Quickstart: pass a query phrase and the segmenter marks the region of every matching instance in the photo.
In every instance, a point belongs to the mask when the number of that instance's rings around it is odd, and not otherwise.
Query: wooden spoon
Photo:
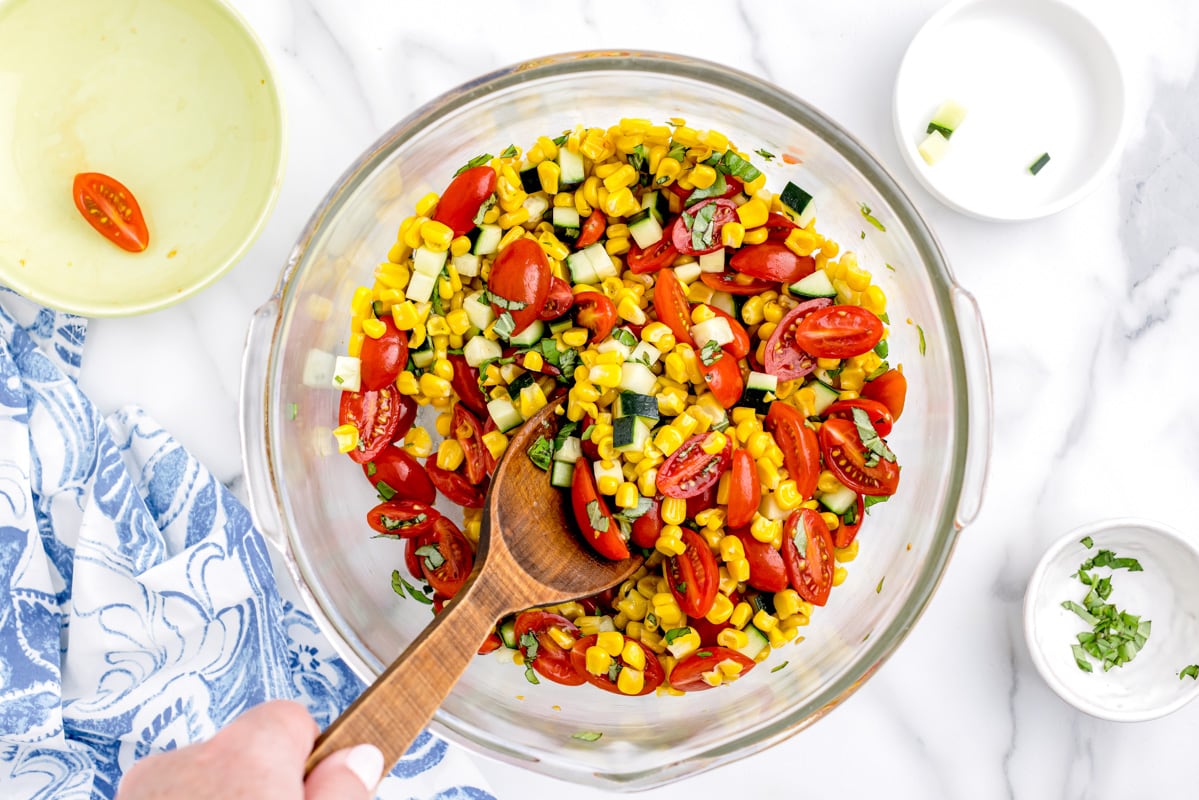
[[[624,581],[642,565],[640,555],[616,563],[599,556],[581,542],[566,519],[569,503],[525,453],[550,422],[560,402],[552,402],[527,421],[512,439],[492,479],[473,572],[454,599],[383,673],[318,738],[307,762],[306,772],[336,750],[364,743],[376,744],[383,753],[389,771],[419,735],[502,616],[533,606],[557,603],[594,594]]]

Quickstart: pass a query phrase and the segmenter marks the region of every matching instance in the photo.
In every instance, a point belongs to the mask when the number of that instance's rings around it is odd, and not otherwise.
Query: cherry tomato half
[[[626,256],[626,262],[630,270],[636,274],[643,274],[655,272],[665,267],[671,266],[679,252],[672,242],[668,237],[664,236],[659,241],[644,249],[640,248],[636,243],[631,243],[630,248]]]
[[[690,329],[690,306],[685,289],[672,270],[666,268],[658,273],[653,293],[652,301],[657,319],[669,327],[677,342],[693,344]]]
[[[734,337],[733,342],[723,345],[723,349],[735,359],[739,360],[747,357],[751,348],[750,337],[743,325],[734,317],[716,306],[709,306],[711,311],[728,322]]]
[[[593,634],[577,640],[570,653],[571,662],[576,672],[581,678],[594,686],[616,694],[624,695],[609,672],[596,676],[586,669],[586,649],[595,645],[598,635]],[[657,656],[634,639],[626,639],[626,645],[631,644],[641,649],[644,656],[643,683],[642,689],[635,695],[624,696],[643,696],[655,691],[665,679],[665,672]],[[619,664],[621,669],[630,669],[622,654],[613,659],[614,664]]]
[[[556,628],[576,638],[581,633],[576,626],[564,617],[554,613],[542,611],[526,611],[517,615],[514,625],[514,633],[521,653],[536,672],[550,681],[565,685],[576,686],[584,683],[585,679],[572,664],[571,651],[563,649],[549,634],[550,629]]]
[[[783,557],[770,543],[761,542],[754,538],[748,528],[733,529],[731,533],[741,540],[745,554],[750,566],[750,576],[748,582],[749,586],[764,592],[777,592],[786,589],[788,585],[788,577]]]
[[[861,392],[863,397],[883,403],[890,410],[893,420],[898,421],[904,409],[907,390],[907,382],[903,373],[895,369],[890,369],[877,378],[866,383]]]
[[[717,670],[722,662],[730,661],[742,666],[738,677],[743,676],[756,666],[753,660],[734,650],[721,646],[705,646],[678,662],[670,674],[670,686],[678,691],[691,692],[704,691],[715,687],[704,679],[703,675]]]
[[[865,451],[855,423],[842,419],[829,419],[821,425],[819,440],[824,462],[843,484],[861,494],[877,496],[891,496],[897,489],[900,469],[896,463],[881,457],[876,458],[877,463],[867,467]]]
[[[361,386],[363,390],[372,391],[380,389],[394,382],[401,371],[407,366],[409,354],[407,334],[396,327],[390,314],[379,319],[384,323],[385,331],[379,338],[364,336],[360,357],[361,361]]]
[[[707,272],[701,273],[700,278],[705,285],[714,290],[742,296],[756,295],[772,289],[778,289],[775,284],[735,272],[727,271],[719,273]]]
[[[724,409],[732,408],[741,398],[744,390],[744,380],[738,360],[725,350],[715,362],[709,365],[700,361],[699,367],[708,388]]]
[[[480,373],[475,367],[471,367],[462,354],[448,354],[447,357],[453,367],[452,387],[460,402],[479,416],[489,418],[487,410],[487,398],[480,387],[479,382]]]
[[[360,464],[370,461],[397,438],[395,433],[398,428],[403,411],[401,396],[395,386],[391,385],[375,391],[353,392],[343,391],[339,402],[339,424],[351,424],[358,430],[359,438],[358,447],[348,453],[349,457]]]
[[[368,525],[374,530],[382,535],[409,538],[416,537],[433,529],[435,520],[443,515],[430,505],[413,501],[394,498],[374,506],[367,514]]]
[[[765,420],[765,426],[774,436],[784,456],[785,465],[791,478],[795,480],[798,493],[805,498],[811,497],[815,491],[821,468],[819,441],[815,432],[808,427],[802,413],[793,407],[781,401],[773,401]]]
[[[592,466],[585,458],[580,458],[576,463],[571,485],[571,503],[576,522],[583,539],[600,555],[613,560],[622,560],[631,556],[627,545],[621,536],[619,527],[608,508],[605,500],[599,495]]]
[[[471,483],[461,474],[443,469],[437,466],[435,453],[426,459],[425,468],[430,480],[439,492],[444,495],[451,501],[465,507],[474,508],[482,508],[485,501],[486,492],[489,481],[485,480],[477,485]]]
[[[884,332],[883,324],[877,316],[863,307],[837,305],[819,309],[806,316],[796,327],[794,334],[795,341],[802,350],[817,358],[848,358],[860,355],[872,349],[881,339]]]
[[[98,232],[110,241],[125,250],[134,253],[144,251],[148,246],[150,239],[147,225],[139,205],[132,192],[117,180],[101,173],[80,173],[74,176],[72,192],[75,206],[86,221]]]
[[[660,509],[661,497],[654,497],[651,501],[650,508],[643,514],[635,519],[631,526],[631,543],[642,548],[653,548],[660,535],[663,525]]]
[[[814,272],[815,268],[815,260],[810,257],[802,257],[796,254],[783,243],[775,241],[767,241],[760,244],[743,247],[736,252],[729,261],[730,268],[738,273],[759,279],[790,284]]]
[[[583,223],[579,236],[574,245],[576,249],[584,248],[598,241],[603,235],[606,229],[606,218],[602,211],[595,209]]]
[[[734,449],[732,456],[731,475],[726,523],[730,528],[739,528],[749,524],[758,509],[761,498],[761,486],[754,458],[747,449]]]
[[[575,320],[578,325],[591,331],[590,342],[594,344],[603,340],[610,334],[617,320],[616,307],[610,299],[599,292],[590,291],[580,293],[574,296]]]
[[[382,483],[395,492],[394,498],[410,500],[427,505],[432,505],[436,497],[436,491],[426,471],[415,458],[398,446],[387,446],[370,461],[363,464],[363,472],[374,487]]]
[[[891,432],[893,425],[893,417],[888,407],[880,402],[866,398],[858,398],[836,401],[826,409],[825,415],[830,418],[840,418],[853,421],[853,409],[857,408],[866,412],[872,424],[879,436],[886,437]]]
[[[862,495],[858,495],[856,503],[852,522],[846,522],[847,515],[843,515],[841,523],[832,534],[834,547],[839,548],[848,547],[856,537],[859,531],[865,515],[864,499]]]
[[[769,241],[781,241],[785,240],[792,230],[796,229],[798,225],[783,215],[776,212],[770,212],[765,227],[767,228]]]
[[[774,375],[781,381],[804,377],[816,367],[816,357],[806,351],[797,343],[796,332],[801,322],[811,314],[828,307],[832,301],[826,298],[819,298],[801,303],[786,314],[768,338],[764,358],[764,368],[767,373]]]
[[[657,488],[666,497],[685,498],[697,495],[716,483],[729,466],[732,455],[732,438],[726,437],[725,449],[713,455],[704,451],[702,446],[709,433],[700,433],[691,437],[664,461],[660,467],[657,477]]]
[[[502,308],[493,300],[492,307],[498,317],[506,312],[510,314],[514,323],[513,334],[518,334],[537,319],[546,302],[549,293],[552,275],[547,257],[538,242],[522,237],[510,243],[500,250],[493,263],[488,283],[489,293],[507,302],[508,308]]]
[[[717,561],[705,539],[689,528],[682,528],[681,536],[686,548],[684,554],[667,558],[664,564],[664,572],[671,591],[683,612],[692,617],[704,617],[711,610],[719,585],[719,575]]]
[[[502,643],[501,638],[493,630],[488,636],[477,652],[478,655],[484,655],[498,650]]]
[[[495,190],[498,174],[489,166],[484,165],[465,170],[453,179],[439,200],[433,219],[446,225],[453,231],[455,237],[463,235],[475,227],[474,219],[483,203]]]
[[[688,255],[700,255],[713,252],[722,248],[721,237],[721,230],[725,224],[736,220],[736,206],[732,201],[721,198],[710,198],[701,201],[686,209],[676,220],[671,227],[669,233],[675,247],[680,253]],[[709,216],[707,223],[702,221]],[[704,211],[709,208],[714,210]]]
[[[549,289],[544,307],[539,311],[538,318],[545,321],[556,319],[566,314],[573,304],[574,298],[570,283],[555,276],[551,276]]]
[[[819,513],[811,509],[799,509],[791,514],[784,525],[781,552],[791,586],[806,601],[819,606],[825,605],[831,589],[834,569],[832,537]]]
[[[424,578],[436,592],[449,598],[453,598],[465,583],[473,567],[473,555],[470,543],[453,522],[444,516],[434,520],[432,533],[409,541],[422,541],[432,539],[428,545],[422,545],[416,552]],[[433,546],[440,555],[440,560],[427,551],[421,552],[425,546]]]

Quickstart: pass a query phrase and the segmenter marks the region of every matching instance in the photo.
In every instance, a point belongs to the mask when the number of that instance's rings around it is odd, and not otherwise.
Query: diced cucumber
[[[582,252],[586,254],[599,280],[610,277],[618,277],[619,271],[612,258],[606,251],[603,245],[597,242],[586,247]]]
[[[568,316],[564,316],[549,323],[549,334],[560,334],[568,330],[574,326],[572,319]]]
[[[657,421],[660,416],[657,397],[641,394],[629,391],[619,393],[615,406],[615,412],[617,419],[630,416],[638,417],[651,421]]]
[[[837,293],[825,270],[817,269],[809,275],[792,284],[788,288],[791,293],[797,296],[811,298],[835,298]]]
[[[361,359],[351,356],[336,356],[330,384],[335,388],[346,391],[359,392],[361,385]]]
[[[792,213],[788,215],[801,228],[806,227],[815,218],[815,206],[813,197],[807,192],[792,182],[788,182],[779,197],[781,203]]]
[[[660,350],[656,347],[648,342],[639,342],[632,351],[627,360],[643,363],[650,367],[656,364],[661,355]]]
[[[746,387],[757,390],[773,392],[777,391],[778,377],[770,374],[754,371],[749,371],[746,381]]]
[[[610,477],[620,482],[624,482],[624,477],[622,469],[618,460],[607,462],[600,460],[596,460],[593,464],[593,472],[598,486],[604,477]],[[602,466],[606,463],[610,465],[607,467]]]
[[[581,439],[574,436],[570,436],[563,439],[561,443],[553,455],[553,460],[572,464],[582,457]]]
[[[586,176],[583,158],[580,154],[570,151],[566,146],[559,147],[557,160],[560,169],[559,182],[560,187],[571,186],[583,182]]]
[[[949,140],[938,130],[933,130],[921,143],[917,149],[924,161],[931,166],[937,164],[949,151]]]
[[[756,659],[762,651],[769,647],[769,638],[753,625],[748,625],[743,629],[749,640],[746,645],[737,649],[738,652],[752,660]]]
[[[478,232],[473,249],[474,254],[482,256],[496,253],[499,248],[499,244],[503,236],[503,231],[498,225],[490,224],[480,224],[478,227]]]
[[[653,394],[657,384],[657,376],[643,364],[627,361],[621,366],[622,373],[619,387],[624,390],[647,395]]]
[[[818,380],[811,384],[815,397],[813,408],[816,414],[821,414],[830,406],[839,399],[839,394],[835,389]]]
[[[742,395],[739,401],[739,405],[750,407],[758,414],[765,414],[769,412],[770,405],[776,398],[773,392],[746,387],[743,391]]]
[[[488,413],[495,423],[498,430],[502,432],[506,432],[521,424],[524,420],[509,398],[500,398],[489,401],[487,405]]]
[[[926,133],[931,134],[935,132],[939,132],[948,140],[964,120],[967,112],[966,108],[952,100],[945,100],[931,119],[926,129]]]
[[[698,262],[701,272],[718,273],[725,271],[725,250],[722,248],[712,252],[699,255]]]
[[[639,452],[644,450],[650,442],[651,434],[650,422],[635,416],[617,418],[613,423],[613,448],[619,452]]]
[[[685,284],[689,284],[699,279],[702,270],[698,261],[694,260],[678,264],[674,268],[675,275],[678,280]]]
[[[326,351],[313,348],[308,351],[306,358],[302,376],[302,381],[305,386],[316,388],[328,388],[331,384],[333,374],[335,369],[336,359],[334,355]]]
[[[498,634],[505,647],[512,649],[518,649],[519,645],[514,630],[514,618],[510,617],[504,619],[501,623],[498,629]]]
[[[639,248],[646,249],[662,240],[663,232],[661,224],[654,218],[649,209],[644,209],[632,217],[627,224],[630,235],[634,240]]]
[[[524,371],[511,380],[508,386],[509,395],[513,398],[519,398],[520,394],[527,388],[531,387],[536,381],[537,373],[530,371]]]
[[[481,292],[474,292],[465,296],[462,307],[466,312],[472,326],[481,330],[485,328],[495,320],[496,316],[493,309],[489,303],[483,302]]]
[[[418,247],[412,252],[414,273],[424,274],[433,277],[437,277],[445,267],[449,251],[436,252],[424,247]]]
[[[536,164],[520,170],[519,175],[523,191],[529,194],[541,191],[542,187]]]
[[[820,503],[837,515],[842,515],[851,507],[855,505],[857,500],[857,494],[854,490],[842,485],[834,492],[821,494],[819,498]]]
[[[437,276],[414,271],[404,292],[407,299],[416,302],[428,302],[432,296],[437,280]]]
[[[435,354],[432,347],[428,346],[410,352],[410,358],[412,365],[420,369],[426,369],[432,366],[435,359]]]
[[[551,206],[546,194],[539,192],[538,193],[529,195],[521,206],[529,212],[529,219],[523,224],[530,227],[536,225]]]
[[[582,251],[572,253],[567,256],[567,265],[570,271],[572,284],[599,284],[599,278],[588,254]]]
[[[651,216],[661,225],[669,214],[669,203],[660,191],[652,191],[646,193],[642,198],[642,208],[650,211]]]
[[[551,213],[551,220],[555,230],[555,234],[561,239],[572,241],[578,238],[581,226],[580,216],[575,208],[566,206],[555,206]]]
[[[713,291],[708,302],[708,304],[723,311],[736,319],[737,313],[736,302],[730,293],[719,291]]]
[[[508,338],[509,343],[515,346],[530,346],[538,342],[543,338],[545,330],[544,322],[540,320],[533,320],[524,330]]]
[[[470,338],[464,346],[463,351],[464,358],[469,366],[478,368],[485,360],[502,358],[502,349],[499,343],[480,335],[476,335]]]
[[[702,350],[708,342],[716,342],[720,347],[733,342],[735,338],[728,320],[720,316],[714,316],[713,318],[695,324],[690,328],[696,350]]]
[[[559,488],[569,489],[572,485],[576,464],[562,461],[554,461],[551,466],[550,482],[552,486]]]
[[[454,257],[452,262],[455,270],[460,277],[474,277],[479,275],[480,271],[481,261],[479,256],[472,253],[466,253]]]

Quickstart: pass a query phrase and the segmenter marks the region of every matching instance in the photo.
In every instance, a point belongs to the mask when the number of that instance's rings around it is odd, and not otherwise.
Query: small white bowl
[[[1033,662],[1047,684],[1065,701],[1092,716],[1115,721],[1144,721],[1172,713],[1199,695],[1199,681],[1178,675],[1185,666],[1199,662],[1199,540],[1147,519],[1121,518],[1092,523],[1073,530],[1051,546],[1033,572],[1024,600],[1024,632]],[[1075,576],[1081,564],[1102,549],[1112,550],[1116,556],[1137,558],[1144,571],[1095,569],[1097,577],[1111,576],[1113,590],[1107,601],[1153,625],[1146,644],[1130,662],[1104,673],[1100,664],[1092,660],[1093,672],[1087,673],[1076,664],[1072,650],[1077,634],[1087,630],[1086,623],[1061,604],[1069,599],[1080,603],[1088,590]],[[1094,545],[1088,549],[1080,541],[1091,536]]]
[[[933,15],[912,40],[898,71],[894,95],[894,127],[904,159],[925,187],[947,205],[969,215],[995,221],[1027,220],[1054,214],[1083,198],[1119,155],[1125,135],[1125,89],[1116,52],[1101,30],[1079,10],[1059,0],[956,0]],[[951,138],[947,154],[933,166],[926,163],[917,151],[931,117],[945,100],[954,100],[968,110],[964,122]],[[1034,176],[1028,168],[1044,152],[1051,160]]]

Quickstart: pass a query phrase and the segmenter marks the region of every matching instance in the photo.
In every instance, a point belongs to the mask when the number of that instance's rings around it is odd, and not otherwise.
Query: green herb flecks
[[[723,174],[718,172],[716,179],[710,186],[702,189],[695,189],[687,198],[685,205],[689,207],[709,198],[722,196],[727,190],[727,183]]]
[[[1048,153],[1043,153],[1028,167],[1028,171],[1035,176],[1045,167],[1050,160],[1050,157]]]
[[[1095,571],[1100,569],[1142,571],[1142,567],[1137,559],[1117,556],[1112,550],[1100,549],[1094,556],[1083,561],[1075,575],[1087,591],[1081,603],[1071,600],[1063,601],[1060,606],[1076,615],[1089,629],[1077,634],[1077,644],[1070,645],[1075,661],[1080,670],[1093,673],[1093,662],[1098,662],[1104,671],[1123,666],[1135,658],[1150,636],[1152,623],[1117,607],[1108,601],[1113,592],[1111,575],[1100,575]],[[1089,548],[1094,544],[1087,536],[1082,543]]]
[[[613,514],[617,519],[632,522],[644,515],[653,507],[653,502],[650,498],[639,496],[637,506],[627,509],[623,509]]]
[[[721,346],[716,340],[708,340],[701,349],[699,356],[702,363],[706,366],[710,366],[716,363],[722,357],[723,353]]]
[[[483,224],[483,218],[490,209],[495,206],[497,200],[496,193],[491,193],[480,206],[472,221],[476,225]]]
[[[509,311],[504,311],[496,321],[493,326],[493,330],[497,335],[506,340],[510,338],[515,331],[515,322]]]
[[[789,665],[789,661],[785,661],[777,665],[770,670],[771,673],[775,673],[780,671]]]
[[[527,662],[527,663],[524,675],[525,679],[531,684],[535,685],[539,685],[540,682],[532,666],[532,662]]]
[[[632,332],[625,328],[621,328],[613,332],[612,337],[622,344],[628,347],[635,347],[637,344],[637,339]]]
[[[896,462],[896,457],[876,431],[867,412],[860,408],[852,408],[853,419],[863,446],[869,451],[870,455],[865,462],[868,467],[877,465],[880,458],[892,463]]]
[[[587,742],[594,742],[599,740],[603,736],[602,732],[592,731],[580,731],[572,734],[570,738],[577,740]]]
[[[1180,680],[1185,677],[1189,677],[1194,680],[1199,679],[1199,664],[1192,664],[1185,667],[1179,672],[1178,676]]]
[[[298,410],[298,404],[293,402],[288,405],[288,420],[294,420],[297,418]]]
[[[551,441],[544,436],[540,436],[527,448],[527,454],[530,460],[541,470],[546,471],[550,468],[553,454],[553,445]]]
[[[485,153],[471,159],[454,173],[454,177],[455,177],[468,170],[480,166],[489,162],[493,157],[490,153]]]
[[[865,202],[860,202],[859,204],[862,215],[869,223],[881,232],[887,231],[885,225],[874,216],[869,206]]]
[[[396,494],[396,490],[383,481],[379,481],[375,484],[379,498],[383,501],[391,500]]]
[[[427,545],[416,549],[415,555],[424,559],[424,566],[431,571],[435,570],[442,566],[445,562],[445,558],[440,551],[435,545]]]
[[[884,575],[879,581],[876,587],[876,594],[881,594],[884,585],[885,577]]]
[[[667,630],[664,635],[664,640],[668,645],[672,643],[679,637],[689,634],[691,631],[691,627],[680,627]]]
[[[518,645],[522,652],[527,663],[532,663],[536,658],[538,654],[539,642],[535,634],[531,632],[526,632],[518,639]]]
[[[721,158],[719,168],[722,172],[739,179],[746,183],[752,182],[758,179],[761,175],[760,171],[749,162],[741,157],[731,149],[728,149]]]
[[[428,605],[432,605],[432,600],[417,590],[414,586],[404,579],[398,570],[393,570],[391,577],[391,586],[396,595],[403,598],[406,592],[409,597],[423,604]]]
[[[754,152],[768,162],[773,160],[776,156],[772,153],[762,148],[757,148]]]
[[[598,500],[592,500],[586,504],[586,511],[590,525],[596,532],[595,536],[598,537],[599,534],[608,530],[610,521],[607,515],[603,513]]]
[[[916,325],[918,336],[918,351],[923,356],[926,352],[926,338],[922,326]]]
[[[685,225],[691,234],[691,244],[693,249],[697,251],[707,250],[712,245],[715,235],[713,219],[718,206],[713,203],[709,203],[693,213],[685,212],[681,215]]]
[[[877,496],[863,495],[863,506],[865,511],[869,512],[870,508],[875,505],[886,502],[889,498],[889,496]]]
[[[1080,541],[1081,544],[1088,549],[1092,548],[1094,543],[1092,537],[1088,535],[1088,536],[1083,537]]]
[[[500,155],[500,158],[512,158],[516,156],[518,152],[517,148],[514,144],[510,144]]]
[[[377,468],[374,461],[368,461],[365,465],[365,473],[368,478],[373,476],[377,473]]]
[[[380,522],[387,531],[395,531],[416,526],[424,522],[429,518],[426,513],[422,512],[409,519],[400,519],[394,518],[386,514],[379,514]]]

